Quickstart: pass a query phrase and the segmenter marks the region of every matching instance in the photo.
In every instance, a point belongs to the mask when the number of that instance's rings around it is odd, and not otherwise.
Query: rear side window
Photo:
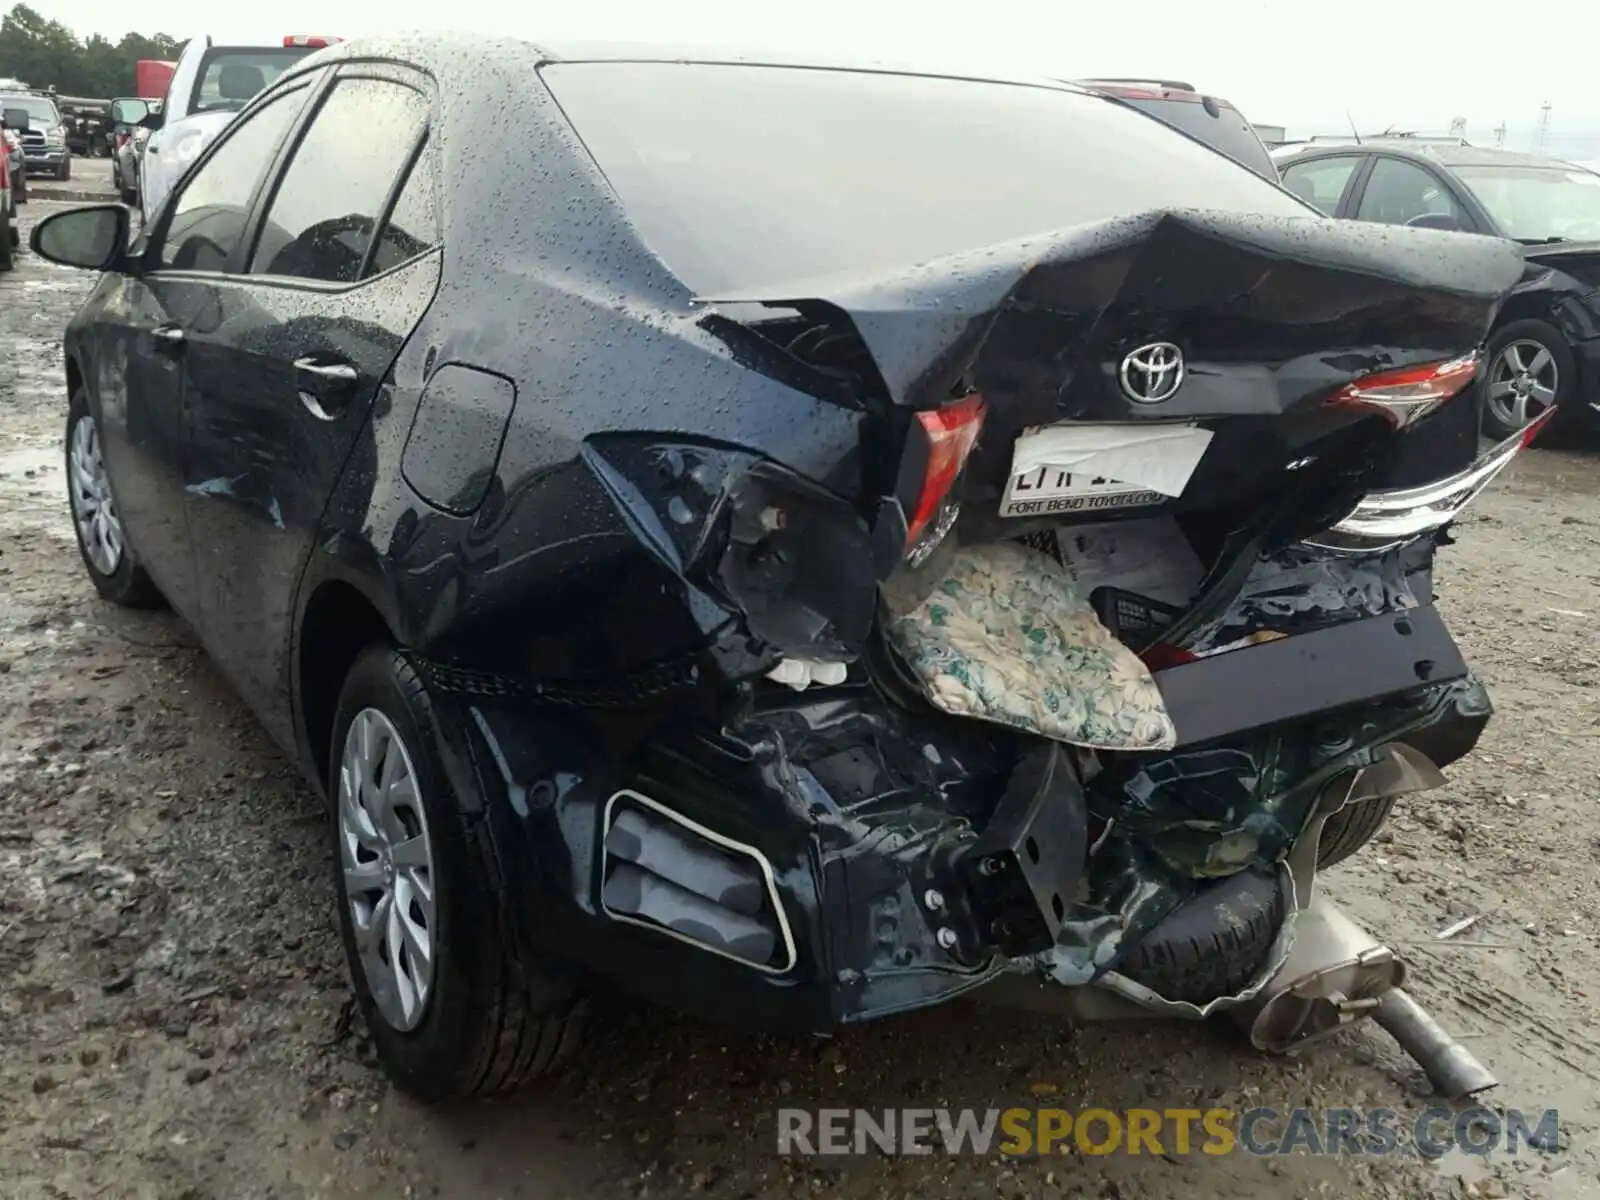
[[[172,205],[172,214],[159,250],[159,265],[176,270],[221,271],[239,245],[245,233],[250,201],[278,146],[307,100],[309,88],[301,87],[271,99],[253,113],[232,125],[207,161],[185,182]]]
[[[1322,158],[1285,167],[1282,173],[1283,185],[1293,193],[1312,204],[1328,216],[1335,216],[1350,179],[1362,159],[1359,155]]]
[[[430,138],[413,166],[391,212],[385,221],[365,276],[383,273],[431,249],[440,242],[437,184],[437,153],[435,144]]]
[[[190,98],[189,112],[238,110],[313,50],[303,47],[261,48],[212,47],[202,58],[195,89]]]
[[[251,273],[295,277],[331,283],[356,283],[389,199],[413,155],[426,126],[428,102],[413,88],[386,80],[355,78],[336,82],[294,152],[269,207],[250,267]]]
[[[1228,105],[1212,102],[1213,115],[1201,98],[1191,99],[1152,98],[1119,96],[1123,102],[1182,131],[1232,158],[1269,179],[1277,180],[1278,173],[1266,149],[1252,128],[1239,111]]]

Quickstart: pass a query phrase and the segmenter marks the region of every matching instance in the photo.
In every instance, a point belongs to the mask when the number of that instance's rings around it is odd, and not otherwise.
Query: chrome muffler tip
[[[1396,987],[1384,994],[1372,1016],[1422,1068],[1439,1095],[1451,1100],[1465,1099],[1497,1086],[1498,1080],[1489,1070],[1452,1037],[1403,989]]]
[[[1329,1034],[1373,1014],[1385,993],[1402,985],[1406,970],[1400,959],[1319,895],[1296,916],[1294,945],[1284,962],[1253,1000],[1233,1011],[1248,1030],[1251,1043],[1259,1049],[1279,1054]]]
[[[1495,1087],[1497,1079],[1402,989],[1406,967],[1390,948],[1383,945],[1319,895],[1297,915],[1294,946],[1286,960],[1253,1001],[1235,1010],[1256,1049],[1282,1054],[1371,1016],[1425,1072],[1437,1093],[1455,1101]]]

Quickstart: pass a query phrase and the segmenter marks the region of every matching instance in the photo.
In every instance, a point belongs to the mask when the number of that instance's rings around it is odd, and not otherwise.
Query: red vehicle
[[[142,60],[137,61],[135,65],[135,93],[138,97],[150,100],[160,100],[165,98],[171,80],[176,70],[177,63],[163,60]]]
[[[16,205],[12,185],[11,157],[14,145],[20,150],[20,142],[14,143],[15,134],[8,130],[0,132],[0,149],[4,149],[4,162],[0,164],[0,213],[4,219],[4,235],[0,237],[0,272],[8,272],[13,268],[16,254],[20,244],[20,238],[16,223]]]

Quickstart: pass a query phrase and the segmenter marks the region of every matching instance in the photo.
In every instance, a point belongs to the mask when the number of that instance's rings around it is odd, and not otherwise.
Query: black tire
[[[95,565],[85,544],[83,533],[73,508],[71,513],[73,526],[82,564],[97,592],[105,599],[122,607],[134,609],[155,609],[165,606],[164,597],[137,561],[124,533],[121,553],[114,572],[106,574]],[[71,506],[70,489],[74,486],[71,462],[74,431],[79,421],[94,421],[85,395],[80,387],[70,398],[64,443],[69,501]]]
[[[127,187],[119,187],[119,198],[124,205],[130,207],[137,207],[137,195],[134,189]]]
[[[1563,408],[1553,423],[1561,423],[1570,413],[1573,384],[1576,374],[1575,358],[1569,344],[1556,327],[1542,320],[1526,319],[1510,322],[1495,332],[1488,343],[1487,358],[1491,379],[1498,359],[1510,344],[1520,341],[1536,342],[1550,353],[1556,373],[1555,404]],[[1485,381],[1482,413],[1482,427],[1486,435],[1497,440],[1508,438],[1518,431],[1517,426],[1496,414],[1488,393],[1489,383]]]
[[[27,178],[25,170],[17,176],[14,182],[13,188],[16,204],[21,205],[28,203]]]
[[[1396,797],[1381,797],[1348,804],[1328,818],[1322,830],[1317,859],[1319,869],[1326,868],[1349,858],[1374,837],[1393,810],[1396,802]]]
[[[1234,994],[1246,987],[1262,970],[1284,920],[1287,897],[1275,871],[1249,870],[1213,883],[1190,902],[1169,915],[1129,952],[1115,970],[1168,1000],[1202,1005],[1219,997]]]
[[[396,1085],[427,1102],[449,1102],[513,1090],[552,1070],[567,1058],[581,1038],[585,1002],[580,990],[557,970],[517,960],[503,940],[512,920],[494,883],[498,873],[478,808],[456,796],[435,748],[439,716],[418,674],[391,646],[377,643],[362,652],[346,677],[335,711],[328,784],[332,805],[330,828],[340,928],[352,983],[381,1063]],[[396,728],[411,760],[431,846],[434,901],[432,982],[421,1019],[411,1031],[399,1031],[383,1017],[366,978],[357,944],[339,846],[340,765],[347,732],[364,709],[376,709]]]
[[[72,169],[71,159],[61,164],[56,173],[56,179],[60,181],[67,181],[71,179]]]
[[[5,236],[0,238],[0,272],[10,272],[14,267],[17,250],[20,240],[19,234],[13,221],[7,219]]]

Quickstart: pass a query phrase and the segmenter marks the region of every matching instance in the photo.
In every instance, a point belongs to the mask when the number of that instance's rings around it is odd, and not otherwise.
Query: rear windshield
[[[309,47],[252,48],[212,47],[203,57],[188,113],[239,110],[298,61],[315,51]]]
[[[890,269],[1063,227],[1162,208],[1195,207],[1306,217],[1314,212],[1270,182],[1136,112],[1099,97],[1047,88],[880,73],[751,66],[649,63],[564,63],[544,67],[545,80],[648,243],[691,290],[707,298],[834,273]]]
[[[1210,115],[1205,104],[1196,100],[1120,96],[1121,101],[1175,127],[1269,178],[1277,179],[1277,172],[1268,152],[1250,125],[1237,110],[1228,105],[1217,105],[1217,116]]]

